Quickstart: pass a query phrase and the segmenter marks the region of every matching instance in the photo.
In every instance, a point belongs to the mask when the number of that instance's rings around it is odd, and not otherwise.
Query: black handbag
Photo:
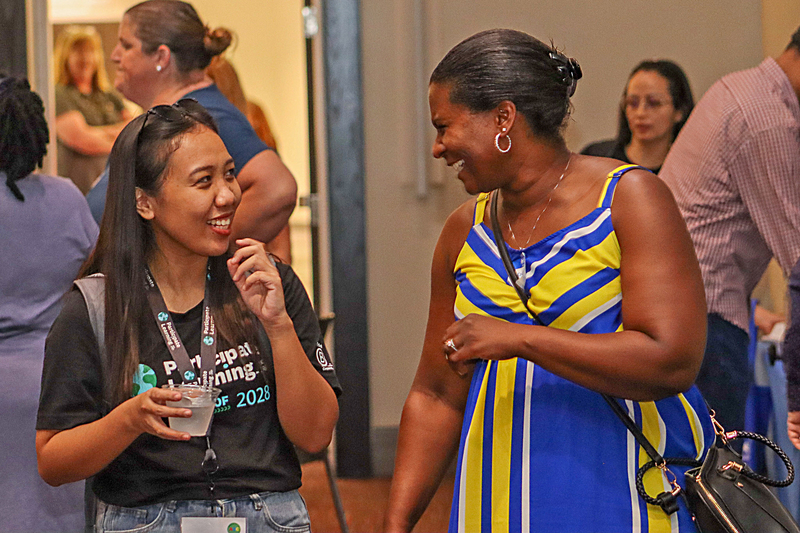
[[[668,515],[678,511],[678,497],[683,495],[700,533],[800,533],[800,528],[790,513],[767,486],[786,487],[794,481],[794,469],[790,460],[779,446],[766,437],[754,433],[733,431],[727,433],[711,414],[717,439],[702,462],[689,458],[663,458],[654,448],[615,398],[601,393],[601,395],[643,448],[652,460],[638,468],[636,480],[637,493],[649,504],[660,506]],[[730,447],[729,442],[738,438],[749,438],[765,444],[779,455],[787,469],[787,479],[775,481],[752,471],[744,462],[740,454]],[[518,284],[518,276],[509,257],[497,216],[497,191],[491,195],[490,217],[495,243],[510,280],[531,318],[539,325],[545,325],[528,305],[529,296],[526,290]],[[653,497],[646,493],[643,481],[645,472],[654,467],[661,469],[673,489]],[[667,466],[671,465],[693,466],[685,474],[685,490],[678,484],[676,477]]]

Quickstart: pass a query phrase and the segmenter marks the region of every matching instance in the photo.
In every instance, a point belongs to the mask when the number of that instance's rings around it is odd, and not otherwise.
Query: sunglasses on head
[[[184,98],[172,105],[164,104],[155,106],[149,109],[142,124],[140,131],[144,128],[151,115],[154,115],[168,122],[174,122],[198,112],[205,111],[205,108],[195,100],[190,98]]]

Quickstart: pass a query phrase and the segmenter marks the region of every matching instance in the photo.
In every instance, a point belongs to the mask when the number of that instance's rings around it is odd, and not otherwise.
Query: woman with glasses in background
[[[680,66],[669,60],[647,60],[638,64],[630,74],[620,106],[617,138],[593,143],[582,149],[582,154],[616,159],[627,163],[639,165],[658,173],[674,140],[693,109],[694,103],[689,81]]]
[[[314,454],[328,446],[338,415],[338,381],[323,344],[317,319],[303,287],[291,268],[270,259],[261,242],[247,238],[230,241],[242,194],[236,178],[234,164],[210,115],[194,100],[182,100],[172,106],[160,105],[133,120],[121,133],[109,158],[109,195],[96,248],[79,275],[102,274],[101,289],[88,291],[85,278],[65,297],[64,306],[48,335],[37,424],[36,445],[40,475],[49,484],[58,485],[94,476],[91,487],[98,500],[93,520],[95,532],[146,530],[170,533],[188,532],[190,519],[204,521],[208,532],[214,518],[225,518],[226,527],[243,520],[249,533],[310,531],[306,506],[296,490],[301,485],[301,470],[293,445]],[[199,438],[170,427],[165,418],[192,418],[191,410],[166,405],[181,398],[181,393],[162,387],[170,382],[220,388],[209,430]],[[97,309],[106,317],[98,320]]]

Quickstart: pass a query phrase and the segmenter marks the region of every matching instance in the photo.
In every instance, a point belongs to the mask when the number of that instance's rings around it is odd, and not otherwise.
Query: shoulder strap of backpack
[[[93,330],[97,341],[99,354],[101,359],[103,379],[103,392],[105,415],[111,409],[110,392],[107,387],[105,376],[105,372],[107,368],[107,358],[105,342],[105,280],[103,274],[98,273],[74,281],[74,285],[79,289],[86,303],[90,321]]]
[[[98,273],[74,281],[74,285],[79,289],[86,303],[91,325],[96,338],[102,367],[101,372],[104,377],[107,366],[107,362],[104,333],[105,329],[105,280],[103,274]],[[89,533],[95,531],[94,525],[96,518],[97,499],[92,489],[94,476],[85,479],[84,502],[85,523],[84,532]],[[110,396],[105,377],[102,379],[103,385],[103,400],[102,405],[103,415],[107,414],[111,407]]]

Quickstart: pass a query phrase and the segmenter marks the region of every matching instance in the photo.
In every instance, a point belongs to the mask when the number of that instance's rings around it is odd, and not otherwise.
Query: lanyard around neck
[[[209,286],[210,272],[206,278],[203,305],[203,322],[200,347],[200,376],[198,376],[194,366],[179,335],[161,294],[149,269],[145,267],[147,298],[152,312],[164,341],[174,361],[177,365],[183,383],[194,383],[209,387],[214,385],[215,360],[216,352],[216,330],[209,306]]]

